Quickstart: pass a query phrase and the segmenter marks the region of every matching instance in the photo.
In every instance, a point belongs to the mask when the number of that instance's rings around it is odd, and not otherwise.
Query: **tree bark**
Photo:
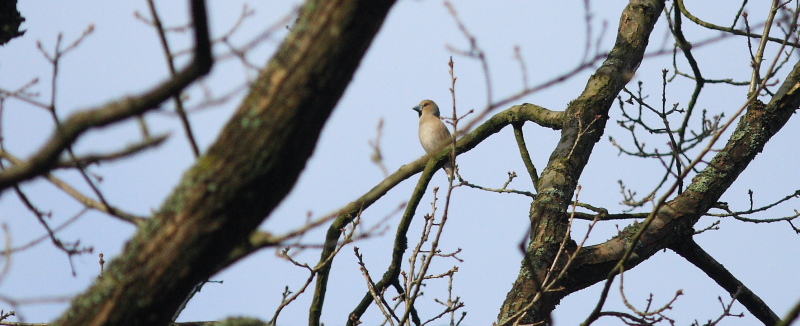
[[[538,193],[530,208],[531,230],[531,240],[518,277],[501,308],[498,318],[500,324],[512,322],[518,318],[523,323],[533,323],[546,321],[550,313],[564,296],[565,292],[545,292],[534,304],[530,304],[541,289],[547,272],[552,265],[564,237],[568,235],[568,217],[565,212],[572,199],[579,178],[591,154],[593,147],[603,133],[610,108],[617,95],[632,77],[642,60],[652,30],[664,6],[664,1],[644,0],[632,0],[622,13],[615,46],[604,63],[589,80],[583,93],[567,107],[560,140],[539,180]]]
[[[692,241],[694,223],[713,206],[768,142],[785,124],[800,105],[800,63],[797,63],[779,89],[766,105],[757,100],[750,103],[724,147],[716,153],[708,165],[694,177],[685,191],[666,203],[657,211],[654,219],[637,243],[630,241],[641,229],[644,224],[636,223],[622,230],[619,235],[603,243],[582,249],[570,266],[566,275],[557,285],[557,291],[544,293],[539,301],[529,304],[540,289],[540,283],[552,263],[558,243],[566,232],[565,210],[573,190],[582,165],[574,165],[586,161],[564,160],[564,147],[574,147],[575,156],[588,158],[593,142],[566,137],[570,132],[566,122],[559,147],[554,152],[540,182],[541,192],[532,205],[531,215],[533,228],[532,239],[519,276],[502,307],[499,319],[502,323],[514,322],[509,316],[521,316],[521,321],[527,323],[546,321],[549,315],[563,297],[607,279],[628,248],[633,247],[634,257],[625,264],[625,269],[630,269],[663,249],[680,246],[682,242]],[[601,108],[600,113],[608,113],[604,93],[610,89],[616,94],[620,89],[612,87],[616,83],[603,83],[599,76],[608,65],[626,61],[614,57],[626,52],[619,47],[628,45],[639,47],[635,59],[647,43],[646,39],[664,2],[632,1],[623,13],[617,44],[606,62],[591,79],[583,95],[569,106],[567,113],[587,98]],[[774,319],[761,311],[762,305],[745,305],[754,315],[767,316],[765,324]],[[620,69],[614,72],[608,80],[624,81],[624,74],[633,72]],[[584,111],[592,112],[593,104],[566,116],[582,117]],[[563,271],[563,262],[558,261],[554,274]],[[585,126],[587,135],[602,133]],[[559,166],[560,159],[573,164]],[[757,300],[753,294],[745,300]],[[593,85],[603,86],[597,91]],[[570,173],[559,174],[562,169]]]
[[[113,260],[104,275],[84,294],[76,298],[56,325],[166,325],[179,305],[197,283],[205,280],[232,262],[227,259],[233,250],[242,245],[292,188],[314,149],[322,127],[349,83],[364,54],[383,22],[394,0],[354,0],[324,1],[307,1],[290,34],[255,82],[247,96],[214,144],[184,176],[181,182],[151,220],[139,230],[120,256]]]
[[[754,293],[722,265],[696,243],[693,239],[689,238],[674,244],[671,249],[704,272],[733,297],[743,305],[757,318],[766,325],[774,325],[781,321],[780,319],[759,296]]]

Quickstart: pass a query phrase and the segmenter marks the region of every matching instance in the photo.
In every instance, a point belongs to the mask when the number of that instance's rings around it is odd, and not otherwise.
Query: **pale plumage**
[[[444,123],[440,118],[440,114],[438,106],[432,100],[423,100],[420,104],[412,108],[419,113],[419,138],[422,146],[428,154],[434,154],[443,147],[452,141],[451,135],[448,129]],[[453,168],[451,162],[446,162],[444,168],[449,178],[453,179]]]

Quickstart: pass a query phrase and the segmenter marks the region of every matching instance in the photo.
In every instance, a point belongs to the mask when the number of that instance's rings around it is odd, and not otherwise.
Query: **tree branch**
[[[720,150],[702,172],[695,176],[685,192],[663,205],[656,213],[652,222],[643,233],[634,247],[632,259],[626,262],[625,268],[630,269],[662,249],[666,249],[679,241],[683,241],[693,233],[693,226],[718,200],[738,176],[763,149],[764,145],[781,129],[800,105],[800,61],[788,76],[768,105],[756,101],[749,106],[724,148]],[[598,245],[587,248],[579,258],[582,262],[572,270],[570,274],[579,277],[571,279],[565,289],[567,294],[587,287],[605,278],[602,274],[610,272],[632,245],[628,242],[642,229],[642,224],[634,224],[621,231],[620,235]]]
[[[381,293],[393,284],[399,284],[399,276],[401,271],[403,260],[403,256],[408,245],[407,233],[409,229],[419,203],[423,196],[431,179],[435,172],[439,170],[434,161],[429,161],[410,197],[408,204],[397,228],[391,257],[392,259],[390,264],[383,276],[375,285],[375,292]],[[347,326],[357,325],[360,318],[366,311],[372,302],[372,296],[368,291],[360,302],[348,317]],[[319,301],[315,297],[314,304]]]
[[[532,161],[528,150],[525,141],[522,128],[524,124],[520,123],[515,123],[517,124],[513,124],[515,139],[519,149],[521,157],[534,187],[538,192],[538,180],[539,178],[538,173]]]
[[[700,269],[708,276],[746,307],[752,314],[766,325],[774,325],[781,320],[759,297],[748,288],[723,266],[698,245],[691,237],[687,238],[677,242],[669,248]]]
[[[312,316],[320,314],[332,262],[326,259],[335,249],[343,227],[351,222],[358,212],[364,210],[380,198],[396,185],[423,170],[428,160],[435,160],[437,170],[450,158],[452,146],[446,146],[434,155],[422,157],[413,162],[403,166],[359,198],[339,210],[336,218],[327,231],[325,243],[321,254],[320,263],[326,262],[327,266],[320,270],[317,280],[317,288],[311,311]],[[498,132],[507,126],[516,122],[531,121],[548,128],[559,129],[564,122],[564,112],[552,111],[536,105],[526,104],[516,105],[497,114],[458,140],[456,144],[456,153],[460,154],[469,151],[490,136]]]
[[[291,190],[313,151],[323,127],[360,63],[363,56],[377,33],[394,1],[356,0],[325,1],[308,0],[301,11],[297,23],[253,84],[250,91],[216,141],[184,176],[181,182],[151,220],[139,229],[122,254],[110,263],[104,277],[74,301],[69,311],[57,322],[61,325],[158,325],[167,323],[194,286],[234,262],[232,254],[249,242],[254,231]],[[203,11],[203,1],[193,1],[193,7]]]
[[[203,0],[192,0],[192,17],[195,27],[195,49],[194,56],[190,64],[173,78],[163,82],[145,93],[135,97],[130,97],[107,104],[99,108],[82,111],[71,115],[68,119],[59,126],[47,142],[25,162],[14,166],[0,173],[0,193],[12,186],[39,176],[48,172],[57,166],[59,156],[65,150],[80,136],[88,130],[109,125],[143,113],[156,107],[210,71],[213,63],[210,46],[207,18]]]
[[[752,34],[748,32],[739,30],[731,27],[731,28],[726,27],[717,25],[704,21],[693,15],[687,10],[682,0],[676,0],[676,4],[681,12],[690,20],[698,25],[709,29],[716,30],[735,35],[744,36],[751,38],[762,38],[764,35],[756,34]],[[784,39],[772,37],[769,37],[766,39],[772,42],[782,43],[786,41]],[[787,42],[786,44],[793,47],[800,47],[800,44],[793,42]]]
[[[508,323],[513,316],[519,316],[520,308],[531,307],[518,322],[524,323],[534,323],[546,320],[561,298],[569,292],[561,291],[544,293],[535,305],[528,304],[541,290],[539,285],[548,271],[548,266],[552,266],[561,243],[567,233],[568,217],[564,212],[572,200],[572,196],[577,186],[577,182],[592,152],[593,147],[603,133],[610,108],[618,94],[631,78],[641,62],[652,30],[664,6],[664,1],[632,0],[621,14],[620,24],[615,45],[602,66],[590,77],[582,94],[568,105],[560,141],[550,156],[550,160],[540,176],[537,196],[531,208],[531,236],[525,259],[533,263],[523,264],[518,278],[509,292],[498,316],[498,324]]]

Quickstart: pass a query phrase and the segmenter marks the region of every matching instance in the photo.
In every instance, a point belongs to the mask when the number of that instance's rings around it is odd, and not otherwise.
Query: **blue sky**
[[[452,109],[447,61],[452,54],[446,46],[464,50],[468,44],[441,1],[400,0],[395,6],[325,128],[315,152],[290,195],[261,227],[277,233],[301,226],[308,216],[321,217],[347,204],[384,179],[381,170],[371,162],[369,141],[375,138],[378,121],[384,120],[382,150],[389,172],[424,155],[417,139],[417,114],[410,109],[422,99],[434,99],[446,113]],[[19,4],[27,34],[0,49],[0,87],[11,91],[38,77],[40,82],[32,88],[44,103],[50,98],[51,68],[37,49],[36,41],[51,51],[60,32],[68,44],[91,24],[95,31],[61,62],[56,101],[59,117],[136,93],[169,76],[155,31],[134,17],[134,12],[148,13],[145,1],[122,2],[74,1],[67,6],[28,0]],[[575,67],[583,55],[586,28],[582,1],[551,3],[509,0],[496,5],[456,1],[455,8],[488,57],[495,100],[520,91],[523,77],[513,47],[520,46],[530,84],[538,84]],[[433,266],[435,273],[459,265],[453,291],[466,303],[466,325],[490,325],[518,272],[522,254],[517,249],[527,229],[528,197],[457,188],[442,243],[444,251],[460,249],[464,263],[443,259]],[[95,253],[73,258],[78,276],[72,277],[68,258],[46,241],[11,257],[9,273],[0,280],[0,297],[36,301],[16,308],[27,322],[50,322],[66,309],[68,303],[50,299],[79,294],[98,274],[97,254],[103,252],[107,259],[119,253],[134,227],[90,211],[59,234],[61,239],[94,247]],[[780,317],[800,298],[799,263],[796,257],[799,238],[786,223],[753,225],[723,218],[720,230],[703,233],[695,240],[771,306]],[[176,116],[158,111],[145,116],[154,134],[171,133],[168,143],[129,159],[93,167],[89,171],[103,177],[100,187],[111,203],[142,216],[156,210],[194,160]],[[294,292],[307,276],[305,271],[277,258],[274,250],[264,250],[211,278],[224,283],[207,285],[189,304],[179,321],[216,320],[233,314],[270,319],[286,285]],[[697,269],[667,250],[625,274],[625,295],[641,309],[652,292],[655,306],[667,303],[678,289],[684,292],[667,315],[683,324],[715,318],[722,312],[717,296],[728,302],[727,294]],[[619,109],[612,109],[611,121],[582,176],[580,200],[618,212],[622,210],[618,179],[644,195],[662,174],[660,162],[620,156],[607,139],[608,135],[630,146],[628,134],[612,122],[620,118]],[[785,126],[722,198],[737,210],[749,207],[748,189],[754,190],[755,207],[767,204],[794,192],[800,184],[795,168],[800,156],[796,143],[798,123],[795,118]],[[510,128],[486,140],[479,147],[459,157],[460,174],[473,183],[499,188],[512,170],[521,176],[510,187],[531,191]],[[5,149],[23,158],[32,153],[50,136],[54,124],[47,111],[10,98],[1,113]],[[372,274],[381,274],[387,265],[392,235],[400,214],[391,215],[409,196],[418,178],[413,177],[395,188],[363,214],[365,229],[389,216],[383,233],[357,243]],[[350,246],[335,260],[323,318],[326,325],[340,325],[366,290]],[[746,39],[737,36],[695,51],[706,78],[750,78]],[[457,109],[463,113],[486,106],[486,90],[480,62],[455,55]],[[15,247],[44,235],[42,228],[11,191],[0,195],[0,222],[7,224]],[[136,123],[128,122],[88,133],[77,142],[75,152],[84,154],[117,150],[141,138]],[[52,211],[51,225],[57,225],[81,212],[80,205],[43,180],[26,183],[22,188],[43,211]],[[241,45],[289,14],[300,1],[267,1],[247,4],[254,12],[231,39]],[[207,148],[236,107],[241,92],[227,104],[191,113],[190,120],[201,148]],[[591,70],[519,100],[560,111],[582,91]],[[256,73],[235,60],[220,61],[203,84],[217,96],[235,89]],[[709,84],[697,107],[728,117],[745,102],[745,89]],[[568,296],[554,312],[557,324],[577,324],[589,314],[600,291],[596,286]],[[611,49],[624,1],[594,2],[592,28],[596,39],[607,22],[600,51]],[[645,60],[628,87],[633,90],[640,79],[655,104],[661,96],[661,69],[673,70],[670,55]],[[560,133],[529,124],[524,129],[536,168],[543,169]],[[213,36],[222,36],[239,19],[243,1],[210,1],[209,8]],[[687,3],[696,15],[725,26],[738,8]],[[287,32],[282,27],[248,54],[249,62],[262,66]],[[305,323],[310,292],[283,311],[278,324]],[[422,314],[433,315],[439,308],[432,298],[443,298],[447,283],[433,280],[424,290]],[[185,3],[166,2],[158,4],[167,26],[186,24]],[[685,106],[694,84],[680,79],[668,85],[668,102]],[[591,234],[588,244],[604,242],[627,222],[602,222]],[[663,16],[651,38],[652,51],[670,45]],[[737,303],[733,311],[747,317],[727,319],[722,325],[751,325],[758,322]],[[685,22],[687,37],[694,42],[718,35]],[[792,214],[798,203],[790,202],[757,217],[772,218]],[[86,193],[88,188],[77,173],[60,171],[55,174]],[[170,37],[174,49],[189,47],[191,34],[178,34]],[[312,245],[322,243],[324,229],[308,233],[300,243]],[[763,21],[767,10],[752,3],[748,7],[751,21]],[[312,265],[318,260],[319,252],[308,248],[295,257]],[[624,311],[616,289],[606,308]],[[197,86],[186,92],[191,104],[203,98]],[[438,172],[430,185],[446,187],[446,176]],[[430,190],[417,211],[418,217],[429,210]],[[665,148],[666,139],[649,137],[648,146]],[[582,237],[588,223],[576,222],[573,237]],[[380,313],[372,306],[364,320],[377,321]],[[705,227],[718,219],[703,217],[696,227]],[[618,320],[602,319],[595,325],[618,325]],[[215,53],[223,55],[226,49],[217,45]],[[12,309],[0,299],[0,309]],[[419,234],[419,222],[410,234]]]

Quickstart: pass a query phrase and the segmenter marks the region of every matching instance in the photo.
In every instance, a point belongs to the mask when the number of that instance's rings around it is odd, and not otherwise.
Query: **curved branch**
[[[141,95],[134,97],[128,97],[105,105],[99,108],[82,111],[73,114],[59,126],[47,142],[25,162],[14,166],[0,173],[0,194],[9,187],[31,179],[46,173],[56,167],[60,154],[76,141],[79,136],[91,129],[106,126],[146,112],[155,108],[175,94],[179,92],[210,71],[213,64],[206,13],[204,7],[204,0],[192,0],[192,18],[195,28],[195,48],[194,57],[188,66],[172,78],[158,85]]]
[[[537,197],[531,208],[531,233],[525,259],[536,264],[523,264],[518,277],[508,294],[498,316],[498,325],[507,324],[514,320],[521,323],[535,323],[546,320],[561,298],[569,292],[563,291],[543,293],[536,304],[529,303],[539,293],[544,275],[550,271],[549,266],[560,266],[554,260],[567,232],[568,218],[564,212],[571,201],[579,178],[592,153],[592,149],[603,133],[610,108],[619,93],[635,73],[642,60],[652,31],[664,6],[664,1],[646,0],[632,0],[622,12],[615,45],[602,65],[589,79],[581,95],[568,105],[560,141],[550,156],[550,160],[540,176]]]
[[[328,229],[319,264],[327,264],[320,271],[317,279],[316,290],[311,307],[311,320],[318,323],[325,297],[325,293],[333,260],[327,259],[335,249],[343,227],[351,222],[358,212],[367,208],[399,183],[420,172],[431,158],[436,161],[437,170],[450,158],[452,146],[443,147],[436,155],[422,157],[413,162],[403,166],[365,194],[338,211],[337,217]],[[526,103],[521,105],[516,105],[497,114],[457,141],[456,146],[456,153],[460,154],[469,151],[485,139],[511,124],[526,121],[531,121],[545,127],[560,129],[565,118],[564,112],[552,111],[536,105]]]
[[[729,28],[722,26],[706,22],[695,16],[690,13],[686,8],[682,0],[677,0],[675,2],[682,14],[698,25],[705,27],[709,29],[717,30],[735,35],[746,36],[752,38],[762,38],[764,35],[747,33],[747,32],[732,28]],[[768,37],[767,40],[781,44],[782,44],[786,41],[784,39],[772,37]],[[800,44],[793,42],[786,42],[786,45],[793,47],[800,47]]]
[[[683,33],[681,14],[677,12],[675,14],[675,24],[672,30],[675,37],[677,46],[680,48],[691,68],[695,82],[695,87],[688,104],[687,105],[683,121],[678,129],[679,138],[681,145],[684,141],[686,132],[688,128],[689,122],[701,91],[703,88],[706,81],[703,77],[698,64],[692,52],[692,46],[686,39]],[[677,72],[677,64],[675,63],[675,67]]]
[[[374,293],[383,293],[389,286],[400,284],[398,277],[401,271],[403,259],[403,255],[408,245],[407,233],[409,229],[415,213],[420,201],[424,195],[431,178],[439,168],[431,160],[427,165],[413,191],[408,204],[397,228],[392,251],[392,259],[390,264],[380,281],[375,284],[374,289]],[[346,325],[350,326],[358,324],[360,318],[366,311],[373,301],[373,295],[368,291],[356,307],[349,315]],[[317,300],[316,295],[320,294],[318,287],[313,303],[322,302]]]
[[[785,124],[800,105],[800,61],[795,66],[769,104],[765,105],[757,101],[749,106],[724,148],[719,151],[704,170],[695,176],[685,192],[663,205],[657,212],[652,222],[644,232],[635,247],[633,257],[624,265],[627,270],[659,251],[683,241],[689,241],[693,233],[693,226],[703,214],[716,204],[719,198],[762,150],[764,146]],[[581,253],[580,264],[570,271],[570,275],[579,276],[570,280],[565,291],[569,293],[585,288],[605,278],[604,274],[612,270],[630,247],[629,241],[639,232],[643,224],[634,224],[624,229],[620,235],[601,244],[587,248]]]

